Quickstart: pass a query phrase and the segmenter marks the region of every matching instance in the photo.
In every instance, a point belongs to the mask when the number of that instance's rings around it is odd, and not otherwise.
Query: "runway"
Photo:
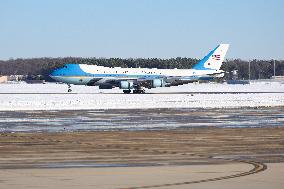
[[[284,161],[283,149],[284,127],[274,128],[236,128],[232,129],[210,128],[193,128],[189,130],[157,131],[129,131],[95,132],[71,132],[49,133],[2,133],[0,139],[0,166],[1,186],[9,188],[19,188],[42,187],[51,188],[55,187],[66,188],[112,188],[116,189],[121,188],[137,189],[141,188],[169,188],[184,189],[191,185],[197,188],[225,188],[235,183],[231,188],[250,188],[254,187],[263,188],[269,186],[273,188],[279,188],[283,186],[281,181]],[[267,179],[272,177],[273,184]]]
[[[3,171],[1,175],[4,184],[1,186],[8,188],[17,188],[19,189],[32,187],[41,188],[81,188],[120,189],[125,189],[160,188],[165,189],[169,188],[180,189],[185,189],[190,187],[199,188],[237,188],[236,183],[239,187],[246,188],[252,188],[253,178],[258,188],[268,187],[269,179],[264,177],[267,176],[266,171],[260,173],[264,176],[260,177],[258,173],[247,176],[227,179],[223,179],[224,175],[232,173],[232,172],[245,171],[249,169],[249,165],[234,163],[236,164],[214,165],[176,166],[154,167],[144,167],[106,168],[101,168],[97,169],[91,168],[75,168],[39,169],[31,169],[9,170]],[[267,164],[274,170],[275,165],[280,167],[278,168],[283,168],[283,164]],[[272,180],[279,179],[279,171],[276,171],[272,174],[276,176]],[[273,187],[281,188],[281,183],[273,182]],[[214,175],[219,177],[222,180],[215,180]],[[257,183],[261,180],[263,184],[262,186]],[[178,182],[179,180],[186,182]],[[220,184],[225,186],[220,187]],[[28,175],[37,175],[35,176],[30,176]]]
[[[278,189],[283,188],[282,178],[284,167],[284,124],[283,107],[272,107],[270,108],[215,109],[165,109],[103,110],[27,111],[0,111],[0,181],[2,188],[21,188],[25,189],[33,187],[50,189],[56,187],[69,189],[76,188],[125,189],[162,188],[185,189],[192,185],[196,188],[237,188],[241,187],[247,189],[256,187],[260,189],[270,187]]]

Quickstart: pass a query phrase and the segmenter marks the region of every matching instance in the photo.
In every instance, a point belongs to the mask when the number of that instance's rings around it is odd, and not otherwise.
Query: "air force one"
[[[123,90],[124,93],[141,93],[145,93],[145,88],[151,89],[152,88],[176,86],[186,84],[200,80],[212,80],[212,79],[224,76],[224,71],[220,69],[230,44],[220,44],[193,67],[193,69],[173,69],[141,68],[131,68],[111,67],[83,64],[67,64],[62,67],[55,70],[50,74],[50,77],[57,81],[69,84],[68,92],[71,92],[71,88],[70,84],[80,85],[97,86],[101,89],[111,89],[117,87]]]

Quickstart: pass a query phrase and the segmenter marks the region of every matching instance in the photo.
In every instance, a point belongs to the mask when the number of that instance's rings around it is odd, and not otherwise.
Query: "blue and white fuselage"
[[[110,89],[115,87],[119,87],[124,90],[125,93],[130,93],[133,88],[133,93],[139,93],[144,91],[143,88],[150,88],[179,85],[199,80],[209,80],[218,77],[223,77],[223,72],[220,68],[224,59],[229,46],[228,44],[220,44],[191,69],[178,69],[134,68],[108,67],[84,64],[67,64],[60,68],[53,71],[50,76],[54,79],[61,82],[69,84],[81,85],[98,86],[103,89]]]

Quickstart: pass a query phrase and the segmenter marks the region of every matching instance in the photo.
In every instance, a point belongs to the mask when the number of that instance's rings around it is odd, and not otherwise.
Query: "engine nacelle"
[[[120,89],[133,89],[133,81],[121,81],[120,84]]]
[[[154,88],[159,87],[164,87],[166,83],[165,84],[164,80],[160,79],[155,79],[151,81],[151,85],[153,85],[150,87]]]

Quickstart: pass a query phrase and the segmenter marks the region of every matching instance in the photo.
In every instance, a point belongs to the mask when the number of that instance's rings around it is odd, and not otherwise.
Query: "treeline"
[[[190,58],[182,58],[180,57],[167,59],[151,58],[138,58],[134,59],[130,58],[129,59],[115,58],[86,58],[68,57],[63,58],[42,58],[20,59],[13,59],[2,61],[0,61],[0,75],[42,75],[47,80],[51,80],[48,76],[54,69],[62,66],[67,63],[92,64],[110,67],[126,67],[157,68],[164,68],[171,69],[175,68],[182,69],[189,69],[200,60],[196,59]],[[270,78],[274,73],[274,60],[254,60],[250,62],[250,79],[263,79]],[[249,79],[249,62],[239,59],[233,59],[231,60],[226,60],[221,69],[227,72],[224,79],[232,79],[232,70],[238,70],[238,79]],[[284,75],[284,61],[275,61],[276,69],[276,75]]]

